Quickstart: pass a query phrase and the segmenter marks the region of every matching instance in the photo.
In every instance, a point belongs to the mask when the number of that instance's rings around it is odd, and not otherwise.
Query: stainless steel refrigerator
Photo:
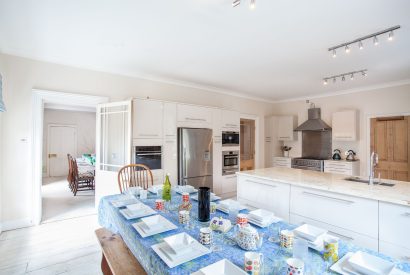
[[[178,185],[191,185],[196,188],[204,186],[213,189],[213,181],[212,177],[213,173],[212,148],[212,129],[192,128],[178,128]]]

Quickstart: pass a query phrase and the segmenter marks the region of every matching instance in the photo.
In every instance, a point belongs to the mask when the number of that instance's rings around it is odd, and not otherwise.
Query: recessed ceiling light
[[[256,0],[251,0],[249,6],[250,9],[253,10],[255,9],[256,4]]]
[[[332,54],[333,58],[337,57],[336,56],[336,51],[337,50],[333,49]]]
[[[393,30],[392,32],[391,30],[388,36],[388,40],[391,41],[393,40],[394,36]]]
[[[345,52],[348,53],[350,52],[350,48],[349,45],[346,45],[345,48]]]
[[[363,45],[362,41],[359,41],[359,42],[358,46],[359,44],[359,49],[362,50],[363,49]]]
[[[373,42],[376,47],[379,43],[377,36],[374,36],[373,41]]]

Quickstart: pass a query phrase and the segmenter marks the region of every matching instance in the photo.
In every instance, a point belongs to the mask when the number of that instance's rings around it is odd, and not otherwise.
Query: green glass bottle
[[[167,174],[165,180],[163,187],[162,196],[162,198],[163,200],[168,202],[171,201],[171,184],[169,178],[169,174]]]

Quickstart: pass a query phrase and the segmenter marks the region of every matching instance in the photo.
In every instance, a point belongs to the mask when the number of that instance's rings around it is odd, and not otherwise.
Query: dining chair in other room
[[[72,178],[73,184],[72,191],[75,197],[77,193],[79,191],[94,190],[95,188],[95,182],[94,175],[90,173],[86,173],[82,174],[79,173],[77,164],[76,159],[72,158],[71,160],[72,170],[73,171],[72,175],[73,179]]]
[[[151,171],[149,167],[145,165],[141,164],[131,164],[123,167],[119,170],[118,175],[118,180],[119,188],[121,193],[125,191],[130,187],[135,187],[139,186],[146,190],[151,186],[153,185],[153,176]]]

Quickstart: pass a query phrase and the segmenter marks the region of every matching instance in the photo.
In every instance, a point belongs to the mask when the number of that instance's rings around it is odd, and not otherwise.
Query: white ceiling
[[[221,91],[232,92],[273,101],[310,96],[320,96],[344,90],[358,89],[390,82],[408,81],[410,77],[410,1],[406,0],[293,0],[256,0],[256,10],[250,11],[247,6],[248,0],[243,0],[241,7],[231,8],[231,0],[124,0],[120,1],[110,0],[0,0],[0,51],[6,53],[52,62],[147,78],[202,86]],[[360,51],[354,46],[348,56],[341,51],[335,59],[328,53],[327,48],[395,25],[402,25],[401,29],[395,32],[394,42],[387,42],[386,37],[379,37],[380,43],[376,48],[369,40],[364,43],[365,49]],[[369,69],[368,77],[323,86],[321,78],[360,69]]]

